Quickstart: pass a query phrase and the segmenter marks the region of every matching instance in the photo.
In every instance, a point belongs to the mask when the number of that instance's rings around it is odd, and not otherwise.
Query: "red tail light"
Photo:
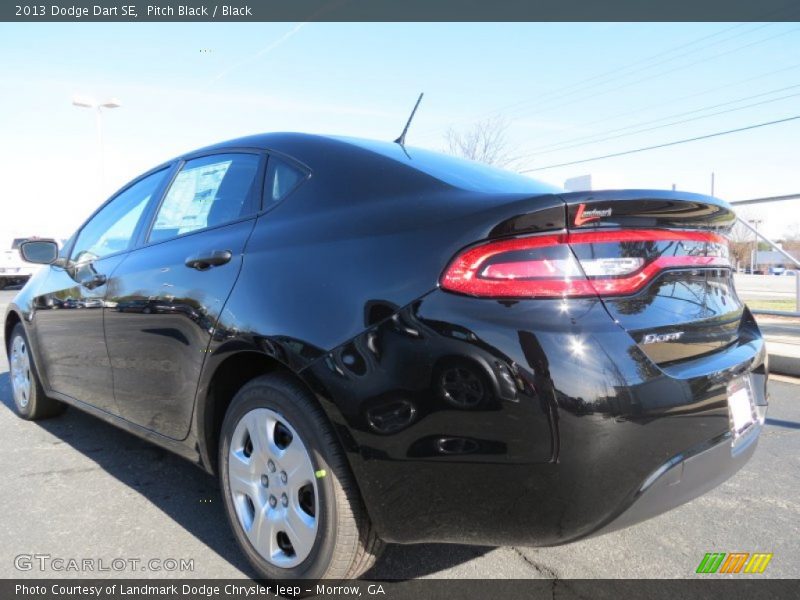
[[[444,289],[474,296],[506,298],[513,297],[572,297],[629,295],[640,290],[662,270],[679,268],[730,267],[727,240],[719,234],[697,231],[642,230],[616,230],[567,233],[494,241],[468,249],[456,256],[442,277],[441,284]]]

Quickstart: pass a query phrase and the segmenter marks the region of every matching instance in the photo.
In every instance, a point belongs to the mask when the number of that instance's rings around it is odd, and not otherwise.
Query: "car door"
[[[242,151],[199,156],[183,161],[161,201],[153,212],[149,229],[142,234],[141,246],[131,252],[109,280],[109,296],[105,312],[105,330],[114,381],[114,394],[122,414],[127,420],[174,439],[182,439],[188,433],[196,389],[206,352],[222,309],[239,273],[244,248],[259,208],[266,157],[262,154]]]
[[[103,308],[107,290],[107,281],[125,257],[141,226],[149,202],[157,196],[166,178],[167,169],[163,169],[135,181],[101,207],[81,228],[62,252],[62,266],[50,266],[40,294],[34,299],[35,329],[44,375],[51,390],[113,413],[117,413],[113,392],[112,377],[103,328]]]

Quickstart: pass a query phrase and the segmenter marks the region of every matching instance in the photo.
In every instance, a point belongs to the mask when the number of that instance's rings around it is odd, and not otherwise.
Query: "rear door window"
[[[255,213],[254,201],[261,157],[255,154],[242,154],[233,153],[208,156],[187,161],[179,171],[166,194],[157,214],[149,238],[150,242],[167,239],[234,221]]]

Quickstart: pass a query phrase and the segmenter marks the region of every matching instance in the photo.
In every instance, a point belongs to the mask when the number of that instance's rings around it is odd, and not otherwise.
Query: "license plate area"
[[[727,390],[730,427],[732,434],[734,444],[754,426],[758,419],[754,399],[751,377],[748,375],[729,382]]]

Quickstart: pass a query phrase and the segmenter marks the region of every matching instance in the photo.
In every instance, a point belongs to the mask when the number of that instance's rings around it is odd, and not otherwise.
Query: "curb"
[[[767,335],[766,339],[769,367],[770,372],[797,377],[800,377],[800,344],[796,343],[797,338],[792,338],[790,343],[784,336],[771,338]]]
[[[781,354],[775,354],[769,353],[768,356],[770,373],[785,375],[796,377],[800,377],[800,358],[793,356],[789,356]]]

